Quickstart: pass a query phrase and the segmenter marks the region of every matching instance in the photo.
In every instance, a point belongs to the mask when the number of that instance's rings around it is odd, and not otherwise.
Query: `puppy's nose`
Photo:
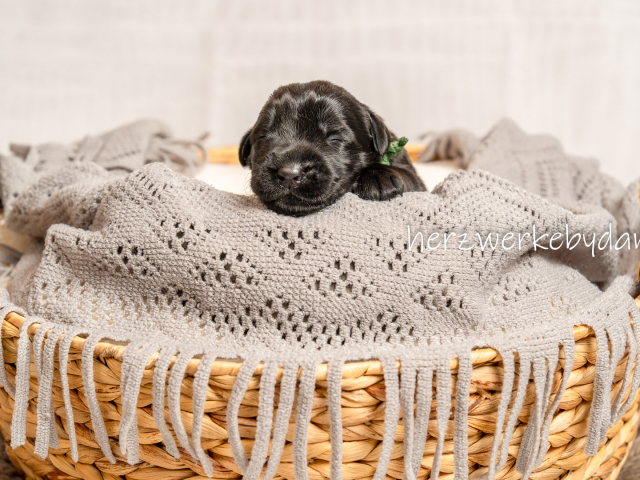
[[[289,163],[279,168],[277,173],[278,179],[284,186],[291,187],[295,186],[301,182],[302,178],[302,169],[299,164],[293,163]]]

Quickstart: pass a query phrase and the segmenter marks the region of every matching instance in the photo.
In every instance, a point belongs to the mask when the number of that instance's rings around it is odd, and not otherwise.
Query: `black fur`
[[[313,213],[333,203],[349,191],[367,200],[388,200],[409,191],[426,191],[425,186],[417,174],[406,151],[401,152],[393,158],[389,166],[382,165],[380,161],[391,141],[398,140],[388,129],[382,119],[343,88],[326,81],[315,81],[307,83],[296,83],[280,87],[272,94],[261,111],[255,124],[242,138],[239,150],[240,163],[252,169],[251,187],[265,205],[276,212],[298,216]]]

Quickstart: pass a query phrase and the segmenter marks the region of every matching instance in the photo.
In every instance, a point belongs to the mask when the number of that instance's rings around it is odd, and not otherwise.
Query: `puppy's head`
[[[346,193],[351,191],[360,172],[386,152],[390,139],[389,131],[381,119],[344,89],[326,81],[316,81],[308,83],[297,83],[278,88],[263,107],[254,126],[242,138],[239,153],[241,165],[251,168],[251,188],[267,207],[279,213],[299,216],[315,212],[333,203]]]

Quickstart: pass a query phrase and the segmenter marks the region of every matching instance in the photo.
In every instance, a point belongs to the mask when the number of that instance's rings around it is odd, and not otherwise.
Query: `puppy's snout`
[[[303,169],[299,164],[295,163],[287,163],[278,169],[277,173],[277,177],[280,183],[284,186],[288,188],[292,188],[298,185],[302,181],[303,175]]]

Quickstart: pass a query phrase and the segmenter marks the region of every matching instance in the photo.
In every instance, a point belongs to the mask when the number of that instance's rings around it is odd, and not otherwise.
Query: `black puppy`
[[[296,83],[280,87],[272,94],[262,109],[254,126],[242,138],[239,151],[241,165],[252,168],[251,188],[268,208],[283,214],[299,216],[315,212],[335,202],[347,192],[352,192],[367,200],[388,200],[408,191],[426,191],[425,186],[417,174],[406,151],[402,150],[391,161],[390,165],[381,164],[382,156],[386,153],[391,141],[398,140],[388,129],[382,119],[343,88],[326,81],[314,81],[307,83]]]

